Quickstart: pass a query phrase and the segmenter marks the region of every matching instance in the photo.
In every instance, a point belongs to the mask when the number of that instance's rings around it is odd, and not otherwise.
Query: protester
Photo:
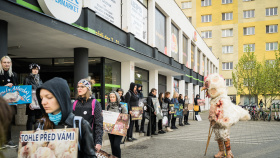
[[[158,133],[161,134],[167,133],[166,132],[162,130],[162,120],[161,118],[158,122]],[[160,106],[162,110],[162,105],[164,97],[164,93],[160,93],[159,96],[158,101],[159,99]]]
[[[173,95],[173,99],[172,97],[171,102],[172,104],[179,103],[178,99],[179,95],[176,91],[175,91]],[[176,122],[176,117],[175,119],[174,114],[172,114],[171,125],[171,129],[179,129],[175,126]]]
[[[115,91],[119,94],[120,98],[120,102],[125,102],[125,99],[123,95],[124,93],[123,89],[119,88]]]
[[[39,73],[40,67],[38,64],[34,63],[33,63],[29,65],[29,70],[30,68],[31,72],[26,78],[25,81],[25,85],[32,85],[32,91],[37,89],[37,88],[43,84],[42,79],[41,81]],[[33,125],[36,121],[38,119],[42,117],[42,114],[40,109],[33,109],[31,106],[31,104],[27,104],[26,107],[26,115],[28,115],[28,118],[26,126],[26,130],[33,130]]]
[[[18,84],[17,78],[17,74],[16,73],[12,71],[12,61],[10,57],[8,56],[4,56],[1,58],[0,73],[0,86],[6,86],[10,87],[15,86]],[[5,147],[9,147],[14,148],[18,146],[12,141],[11,134],[11,123],[6,130],[6,138],[7,138],[5,143]],[[12,108],[15,112],[16,110],[16,106],[14,105],[13,104]],[[14,115],[11,117],[14,118]],[[14,112],[13,114],[15,114]]]
[[[143,92],[142,94],[143,89],[142,91],[143,86],[141,84],[137,84],[137,90],[139,99],[142,99],[143,97]],[[141,124],[140,129],[139,133],[140,132],[141,133],[145,133],[144,129],[145,121],[145,113],[143,113],[142,116]],[[144,105],[143,107],[143,111],[144,111]]]
[[[197,94],[195,99],[194,100],[194,104],[197,105],[198,105],[198,99],[200,99],[200,98],[199,94]],[[196,115],[200,114],[198,113],[201,112],[200,106],[199,105],[199,110],[197,111],[195,111],[195,115]],[[196,116],[195,119],[196,120],[197,120]]]
[[[137,94],[139,99],[142,99],[143,97],[142,89],[142,85],[141,84],[137,84]],[[141,133],[143,131],[139,130],[139,120],[135,120],[135,126],[136,130],[134,131],[139,132]],[[144,119],[143,115],[144,116],[143,114],[142,117],[141,124],[142,122],[143,118]],[[144,127],[144,124],[143,125]]]
[[[178,99],[179,103],[183,105],[183,111],[184,113],[184,108],[185,106],[183,96],[182,94],[179,94],[179,98]],[[181,122],[183,122],[183,118],[179,118],[179,126],[183,126],[185,125]]]
[[[120,104],[120,97],[118,93],[116,92],[111,92],[107,100],[108,105],[107,106],[107,111],[111,111],[113,112],[127,114],[127,110],[125,106]],[[123,137],[119,135],[109,134],[108,134],[111,146],[112,154],[117,157],[120,158],[121,158],[121,149],[120,147],[121,141]]]
[[[96,99],[92,98],[91,84],[89,80],[87,79],[83,79],[78,82],[77,88],[77,92],[78,92],[77,98],[73,105],[73,112],[76,116],[80,116],[84,118],[84,119],[88,121],[92,128],[93,138],[95,146],[95,149],[99,152],[102,146],[103,128],[103,122],[102,109],[101,105]]]
[[[138,107],[139,105],[138,106],[139,100],[139,98],[137,94],[137,85],[135,83],[131,82],[129,91],[126,93],[125,98],[125,102],[126,102],[128,106],[128,110],[130,115],[132,114],[132,107]],[[130,116],[130,122],[128,131],[127,135],[128,139],[126,140],[130,141],[137,140],[136,138],[133,138],[133,128],[135,121],[132,121]]]
[[[158,98],[156,97],[157,91],[155,88],[152,88],[150,93],[149,94],[147,99],[148,111],[149,111],[151,115],[149,121],[147,133],[147,136],[150,136],[150,134],[155,135],[157,135],[156,130],[156,112],[154,108],[154,104],[153,103],[152,98]]]
[[[191,125],[188,123],[189,111],[188,107],[189,101],[188,97],[186,94],[185,97],[184,101],[185,107],[185,111],[186,109],[186,105],[187,107],[187,112],[188,113],[184,114],[184,124],[187,125]]]
[[[171,100],[169,99],[170,97],[170,92],[165,92],[164,97],[164,102],[167,103],[168,103],[168,111],[169,109],[168,114],[169,112],[168,117],[168,125],[166,127],[166,131],[168,132],[172,132],[173,131],[170,127],[171,116],[171,112],[169,106],[170,103],[171,105]]]
[[[44,125],[40,128],[44,130],[51,129],[64,129],[67,125],[67,128],[73,128],[73,121],[75,116],[72,112],[72,106],[70,96],[70,90],[67,81],[61,78],[56,77],[46,82],[36,90],[36,94],[44,117],[40,120],[40,125]],[[79,140],[80,148],[78,155],[79,158],[95,158],[94,143],[91,130],[91,127],[88,122],[84,119],[82,119],[81,124],[82,138],[83,139]]]
[[[8,105],[6,101],[1,97],[0,98],[0,151],[5,148],[4,144],[6,141],[6,133],[5,135],[6,129],[10,126],[11,120],[12,122],[13,111],[10,106],[11,105]],[[0,157],[4,157],[1,152],[0,153]]]

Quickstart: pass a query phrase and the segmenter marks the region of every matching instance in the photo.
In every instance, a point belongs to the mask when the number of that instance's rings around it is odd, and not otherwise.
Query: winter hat
[[[78,83],[78,85],[82,85],[81,84],[88,88],[90,92],[91,90],[91,85],[89,81],[85,79],[81,79]]]
[[[37,70],[40,70],[40,66],[38,64],[34,63],[33,63],[29,65],[29,69],[31,70],[37,68],[39,69]]]

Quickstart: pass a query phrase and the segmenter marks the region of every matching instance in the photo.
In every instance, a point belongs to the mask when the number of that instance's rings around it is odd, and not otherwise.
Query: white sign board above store
[[[38,0],[38,2],[41,8],[45,14],[52,16],[58,19],[66,22],[71,24],[77,21],[79,18],[81,14],[82,8],[83,3],[82,0]]]
[[[131,21],[132,33],[135,34],[135,37],[147,43],[147,11],[146,7],[144,7],[141,3],[136,0],[131,0]]]
[[[98,15],[109,22],[120,28],[121,26],[121,0],[91,0],[89,8],[95,11],[97,15]]]

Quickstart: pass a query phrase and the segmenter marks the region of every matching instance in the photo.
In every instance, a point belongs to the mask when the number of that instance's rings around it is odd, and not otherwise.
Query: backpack
[[[77,128],[77,124],[78,122],[79,134],[79,140],[83,139],[82,138],[81,125],[81,123],[83,118],[80,116],[75,116],[73,120],[73,128]],[[78,148],[80,152],[80,146],[79,142],[81,141],[78,141]]]
[[[96,103],[96,99],[93,99],[92,102],[92,114],[95,118],[94,113]],[[73,104],[73,111],[75,111],[75,108],[77,104],[78,100],[76,100]],[[92,128],[93,130],[94,120],[96,119],[93,119]],[[76,116],[75,115],[75,117],[76,117]]]

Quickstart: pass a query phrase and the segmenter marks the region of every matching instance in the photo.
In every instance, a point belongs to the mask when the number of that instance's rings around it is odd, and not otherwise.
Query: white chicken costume
[[[229,134],[230,127],[237,123],[240,120],[250,120],[250,116],[247,110],[245,110],[238,106],[232,103],[230,99],[227,95],[227,90],[224,78],[222,78],[219,74],[215,73],[208,76],[204,78],[204,86],[201,90],[206,90],[206,95],[211,99],[210,103],[209,120],[215,134],[215,139],[218,143],[219,147],[219,151],[217,155],[214,156],[218,158],[220,157],[224,157],[224,145],[226,146],[227,156],[227,158],[229,158],[233,157],[230,146],[230,138]]]

